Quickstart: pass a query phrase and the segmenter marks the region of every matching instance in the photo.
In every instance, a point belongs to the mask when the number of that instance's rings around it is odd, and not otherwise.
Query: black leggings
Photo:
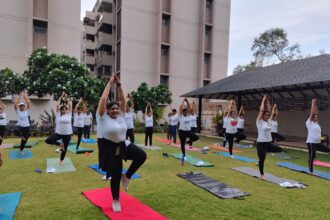
[[[324,145],[319,143],[307,143],[307,145],[309,153],[309,157],[308,161],[309,165],[309,171],[312,172],[313,172],[313,163],[316,155],[316,151],[326,152],[330,152],[330,149]]]
[[[110,186],[112,194],[113,199],[119,200],[120,182],[122,175],[122,170],[123,166],[122,162],[122,158],[120,155],[116,155],[116,151],[117,147],[115,143],[103,138],[104,139],[98,139],[99,155],[99,162],[101,169],[107,172],[107,178],[111,177]],[[146,160],[146,155],[144,151],[140,148],[133,144],[130,144],[126,149],[126,159],[132,160],[132,162],[126,173],[127,178],[130,179],[132,176]]]
[[[89,139],[90,137],[91,125],[85,125],[84,128],[84,139]]]
[[[65,157],[67,149],[71,139],[71,135],[62,135],[55,133],[51,135],[44,141],[48,144],[53,145],[60,146],[60,144],[59,140],[62,139],[64,147],[64,152],[62,149],[61,154],[60,160],[63,161]]]
[[[187,138],[189,138],[188,144],[191,146],[193,142],[197,141],[199,138],[199,136],[198,136],[194,133],[190,131],[179,130],[179,135],[181,146],[181,150],[184,157],[185,155],[185,146]]]
[[[78,138],[76,148],[77,150],[79,148],[81,140],[84,130],[84,128],[82,127],[77,127],[77,134]]]
[[[232,154],[233,148],[234,138],[236,138],[236,143],[239,143],[240,141],[245,139],[247,137],[244,134],[238,131],[234,134],[228,133],[226,133],[226,138],[229,144],[229,152],[231,156]]]
[[[3,141],[6,129],[6,126],[5,125],[1,125],[0,128],[0,147],[2,143],[2,141]]]
[[[21,127],[19,126],[14,129],[14,131],[15,135],[22,138],[25,138],[25,140],[21,139],[21,141],[20,150],[23,151],[28,140],[30,135],[29,132],[30,127]]]
[[[278,153],[283,151],[283,149],[277,145],[273,143],[269,142],[257,142],[257,152],[259,160],[258,164],[259,166],[259,170],[261,175],[264,175],[264,162],[266,158],[266,153],[272,152],[273,153]]]
[[[170,126],[168,124],[167,131],[167,140],[170,140],[171,136],[170,131]]]
[[[273,143],[276,142],[284,141],[285,139],[286,138],[282,135],[281,134],[272,132],[271,134],[272,136],[272,141]]]
[[[169,127],[170,131],[170,139],[174,138],[173,139],[173,143],[176,143],[176,138],[177,126],[175,125],[170,125],[170,129]]]
[[[191,132],[196,133],[197,127],[191,127]]]
[[[149,137],[149,143],[151,147],[152,145],[152,139],[153,131],[153,127],[146,127],[145,130],[145,146],[147,146],[148,140]]]
[[[128,137],[133,144],[135,140],[134,134],[134,130],[132,127],[131,129],[127,129],[126,135],[126,139],[128,139]]]

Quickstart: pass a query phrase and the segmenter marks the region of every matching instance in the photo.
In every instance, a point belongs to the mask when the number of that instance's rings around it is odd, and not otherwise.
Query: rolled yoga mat
[[[283,178],[267,173],[264,174],[264,179],[261,179],[269,182],[274,183],[286,188],[305,188],[305,187],[302,183],[296,182],[298,181]],[[260,177],[260,173],[258,170],[248,167],[238,167],[236,168],[232,168],[232,169],[241,173],[247,174],[247,175],[258,178]]]
[[[14,217],[16,210],[21,198],[22,193],[20,192],[16,192],[12,193],[0,194],[0,220],[10,220],[14,219]]]
[[[309,169],[306,167],[305,167],[288,162],[278,162],[277,165],[283,167],[288,168],[288,169],[300,172],[305,173],[310,175]],[[323,178],[329,180],[330,180],[330,173],[314,170],[315,175],[318,177]]]
[[[255,159],[242,156],[236,154],[232,155],[234,156],[233,160],[234,159],[245,162],[257,162],[257,160]],[[214,152],[215,154],[223,156],[230,158],[231,155],[227,152]]]
[[[34,142],[30,141],[32,142],[27,142],[25,146],[25,148],[31,148],[35,146],[40,142],[36,141]],[[18,144],[14,144],[14,146],[12,147],[16,148],[20,148],[20,143]]]
[[[47,161],[47,169],[51,168],[55,168],[55,172],[54,173],[72,172],[74,172],[76,171],[76,169],[72,163],[71,159],[68,157],[67,156],[64,160],[64,162],[63,166],[59,166],[60,158],[48,158]]]
[[[77,151],[76,146],[76,144],[71,144],[69,145],[67,150],[75,154],[82,154],[88,152],[88,153],[92,153],[94,150],[91,148],[85,148],[81,146],[80,145]]]
[[[9,153],[9,158],[10,160],[23,159],[32,158],[32,154],[29,150],[25,149],[23,151],[24,155],[22,155],[18,152],[20,152],[20,150],[11,150]]]
[[[196,173],[190,172],[192,173],[180,174],[176,174],[180,177],[192,183],[193,184],[198,186],[216,196],[223,199],[234,198],[238,198],[249,195],[249,193],[243,192],[238,189],[224,183],[220,182],[205,175],[201,173]]]
[[[184,161],[195,166],[200,167],[210,167],[214,166],[214,165],[210,163],[199,159],[191,156],[190,155],[186,155],[186,160]],[[180,160],[182,159],[182,154],[169,154],[172,156]]]
[[[112,209],[112,198],[109,186],[106,188],[97,189],[81,192],[91,203],[100,208],[103,213],[109,218],[113,220],[166,220],[166,218],[148,206],[142,203],[138,200],[132,196],[124,192],[120,192],[120,196],[121,212],[114,213]]]
[[[92,165],[88,165],[88,167],[103,175],[106,175],[106,172],[101,170],[102,169],[100,169],[98,164],[90,164]],[[141,177],[140,175],[135,173],[131,178],[132,179],[142,178]],[[127,170],[124,168],[123,167],[122,174],[126,174]]]

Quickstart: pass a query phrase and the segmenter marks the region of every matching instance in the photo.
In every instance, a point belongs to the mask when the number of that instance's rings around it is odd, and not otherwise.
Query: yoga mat
[[[106,188],[96,189],[82,192],[85,197],[92,203],[96,206],[100,208],[103,213],[109,218],[113,220],[166,220],[166,218],[148,206],[142,203],[138,200],[130,195],[124,192],[120,192],[120,196],[121,212],[115,214],[112,209],[112,198],[109,186]]]
[[[313,164],[317,166],[321,166],[330,168],[330,163],[326,162],[318,161],[319,160],[314,160]]]
[[[100,169],[98,164],[90,164],[92,165],[88,165],[88,167],[103,175],[106,175],[106,172],[101,170]],[[141,177],[140,175],[135,173],[131,178],[132,179],[142,178]],[[128,171],[124,168],[123,167],[122,174],[124,174]]]
[[[309,169],[306,167],[305,167],[288,162],[278,162],[277,165],[283,167],[287,168],[291,170],[292,170],[309,174]],[[314,170],[314,174],[315,173],[317,177],[323,178],[329,180],[330,180],[330,173]]]
[[[98,143],[92,138],[89,139],[85,140],[87,139],[82,139],[81,142],[84,143],[89,144],[93,144]]]
[[[77,151],[76,148],[76,144],[71,144],[69,145],[67,150],[75,154],[82,154],[87,152],[92,153],[94,150],[90,148],[85,148],[81,146],[80,145]]]
[[[201,149],[191,146],[193,147],[190,147],[190,146],[186,144],[185,147],[186,150],[189,151],[200,151]],[[181,145],[179,144],[172,144],[170,145],[181,149]]]
[[[9,159],[12,160],[21,159],[32,158],[32,154],[29,150],[25,149],[23,150],[24,154],[24,155],[19,154],[20,150],[11,150],[9,153]]]
[[[216,196],[223,199],[233,198],[237,198],[249,195],[249,193],[243,192],[238,189],[224,183],[218,181],[209,177],[204,175],[204,174],[197,172],[198,173],[189,172],[191,173],[181,174],[176,174],[180,177],[188,181],[193,184],[198,186]]]
[[[254,146],[250,145],[247,145],[239,144],[237,147],[245,149],[251,148]]]
[[[224,151],[229,152],[229,148],[227,148],[220,146],[214,145],[210,145],[209,147],[216,150]],[[233,149],[233,153],[238,153],[243,151]]]
[[[20,192],[14,192],[16,193],[12,193],[0,194],[0,220],[10,220],[14,219],[15,212],[21,198],[22,193]]]
[[[234,153],[234,158],[232,159],[234,159],[245,162],[257,162],[257,160],[255,159],[242,156],[235,154]],[[223,156],[228,157],[230,158],[230,154],[227,152],[214,152],[215,154]]]
[[[12,143],[5,143],[7,144],[2,144],[0,147],[1,148],[5,149],[6,148],[13,148],[14,144]]]
[[[152,150],[160,150],[163,148],[156,146],[151,146],[149,147],[141,144],[137,144],[137,146],[145,149]]]
[[[303,184],[293,180],[283,178],[267,173],[264,174],[264,179],[261,179],[268,182],[274,183],[286,188],[305,188],[305,186]],[[232,168],[232,169],[241,173],[247,174],[247,175],[258,178],[260,177],[260,171],[249,167],[239,167],[237,168]],[[280,185],[284,183],[288,183],[285,185]]]
[[[67,156],[64,160],[64,165],[62,166],[59,165],[60,159],[58,158],[48,158],[47,161],[47,169],[51,167],[56,169],[55,172],[56,173],[71,172],[75,172],[76,170],[76,169],[72,163],[71,159],[68,157]]]
[[[155,140],[162,143],[168,144],[168,140],[165,138],[156,138]],[[180,144],[180,142],[177,138],[176,142],[178,142],[175,144]],[[174,140],[171,140],[171,144],[172,142]]]
[[[191,156],[190,155],[186,155],[186,160],[184,161],[195,166],[200,167],[210,167],[214,166],[214,165],[210,163],[199,159]],[[180,160],[181,160],[182,156],[181,152],[180,154],[169,154],[172,156]]]
[[[39,142],[35,141],[36,142],[27,142],[25,146],[25,148],[31,148],[37,145]],[[14,148],[19,148],[20,147],[20,143],[18,144],[14,144]]]

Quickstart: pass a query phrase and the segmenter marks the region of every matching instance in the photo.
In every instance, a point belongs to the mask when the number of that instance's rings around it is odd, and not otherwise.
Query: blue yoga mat
[[[21,197],[22,193],[20,192],[14,192],[16,193],[12,193],[0,194],[0,219],[3,220],[11,220],[14,218],[15,212]]]
[[[85,140],[87,139],[82,139],[81,142],[84,143],[89,144],[93,144],[98,143],[92,138],[89,139]]]
[[[93,165],[89,165],[87,166],[93,169],[99,173],[103,175],[106,175],[106,172],[101,170],[100,169],[98,164],[91,164]],[[131,178],[131,179],[135,179],[140,178],[142,177],[140,175],[135,173]],[[122,174],[124,174],[128,171],[124,168],[123,167]]]
[[[234,155],[234,159],[245,162],[257,162],[257,160],[255,159],[242,156],[235,154]],[[222,156],[229,157],[230,157],[230,154],[227,152],[216,152],[214,153]]]
[[[19,154],[20,150],[14,150],[10,151],[9,155],[9,159],[11,160],[20,159],[32,158],[32,153],[28,150],[24,149],[24,151],[23,149],[24,155]]]
[[[238,147],[241,148],[246,149],[254,147],[251,145],[245,145],[239,144]]]
[[[283,167],[296,171],[305,173],[309,174],[309,169],[306,167],[305,167],[288,162],[278,162],[277,165]],[[330,180],[330,173],[314,170],[314,174],[315,173],[317,177],[323,178],[329,180]]]

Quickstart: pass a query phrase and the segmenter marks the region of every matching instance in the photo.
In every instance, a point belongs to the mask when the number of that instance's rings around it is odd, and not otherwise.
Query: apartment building
[[[0,10],[0,29],[2,30],[0,38],[0,68],[10,67],[14,72],[23,73],[27,66],[27,59],[34,49],[43,47],[47,47],[49,51],[56,53],[69,55],[80,59],[80,39],[81,34],[80,7],[80,0],[13,0],[2,0]],[[40,99],[31,96],[32,104],[31,119],[39,122],[39,114],[46,110],[50,110],[53,106],[50,96]],[[13,100],[15,97],[5,97],[4,101],[9,110],[8,113],[9,120],[14,120],[16,117],[13,111]]]

